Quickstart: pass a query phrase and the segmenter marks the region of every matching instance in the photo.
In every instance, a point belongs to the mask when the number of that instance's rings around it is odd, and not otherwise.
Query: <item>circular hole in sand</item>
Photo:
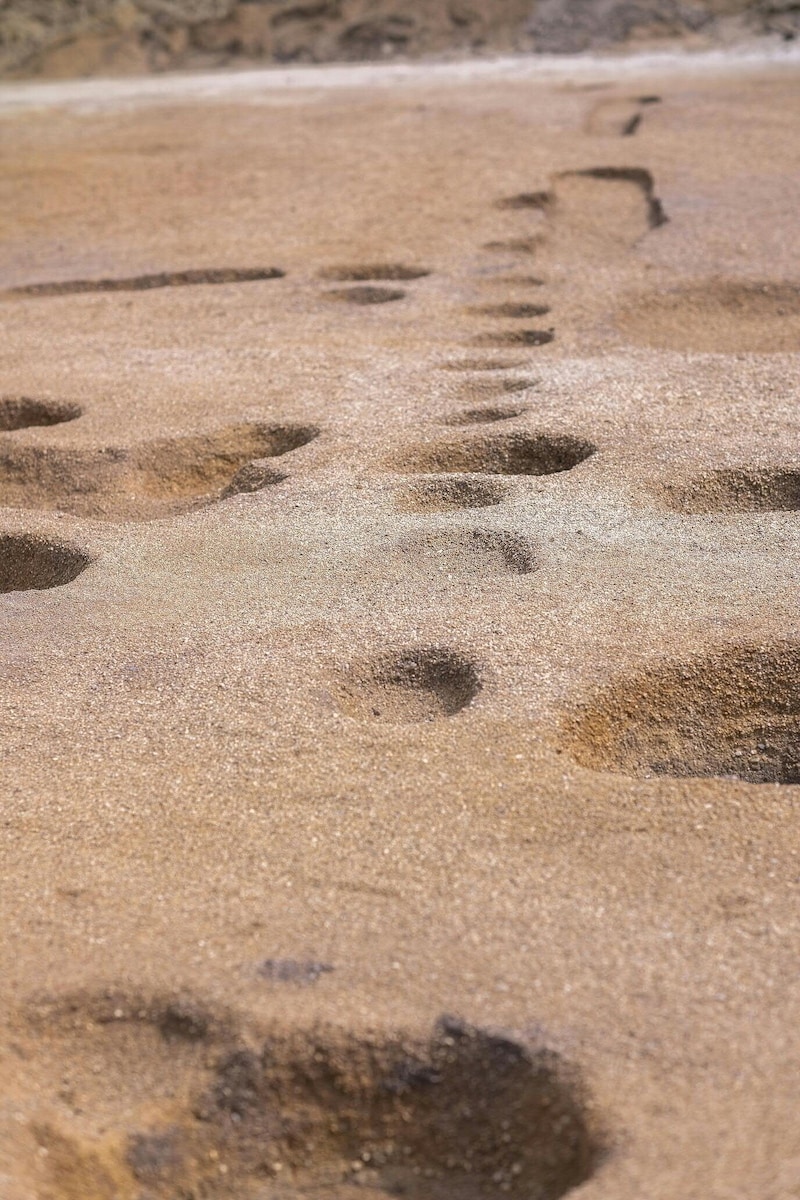
[[[75,579],[94,560],[85,553],[67,544],[28,534],[1,534],[0,539],[0,592],[6,592],[47,589],[64,585]]]
[[[21,396],[2,396],[0,400],[0,431],[11,431],[29,427],[49,426],[70,421],[81,416],[82,410],[77,404],[51,401]]]
[[[406,294],[403,290],[386,288],[369,285],[364,285],[331,290],[325,293],[326,298],[335,301],[361,306],[381,304],[402,299]]]
[[[664,485],[657,493],[670,509],[689,514],[738,513],[800,510],[800,468],[771,469],[741,469],[731,468],[717,470],[684,483]]]
[[[566,718],[565,725],[569,745],[577,761],[587,767],[634,776],[725,777],[751,783],[800,784],[800,644],[788,643],[772,647],[735,647],[683,663],[665,665],[616,679]]]
[[[342,678],[338,690],[339,703],[343,711],[356,719],[398,724],[428,722],[455,715],[471,703],[481,689],[480,675],[474,663],[450,649],[441,647],[421,647],[383,653],[363,663],[352,666]]]
[[[526,432],[515,432],[487,434],[459,440],[422,443],[410,448],[393,467],[406,472],[459,473],[476,473],[537,476],[568,471],[595,453],[596,447],[587,440],[569,435],[542,431]]]
[[[486,529],[451,529],[420,530],[398,539],[388,557],[403,569],[431,576],[464,576],[471,578],[511,574],[526,574],[536,569],[537,560],[533,544],[530,539],[511,532]]]
[[[714,280],[675,289],[641,296],[615,314],[615,325],[632,342],[659,348],[683,351],[734,353],[740,352],[771,353],[796,351],[800,342],[800,285],[780,282],[741,282],[726,280]]]
[[[374,280],[381,281],[410,281],[427,276],[432,272],[425,268],[399,263],[365,263],[336,265],[322,269],[318,274],[319,278],[326,281],[357,282]]]
[[[397,506],[405,511],[418,512],[443,512],[490,507],[501,503],[506,495],[506,487],[501,481],[473,479],[444,478],[418,480],[397,491]]]

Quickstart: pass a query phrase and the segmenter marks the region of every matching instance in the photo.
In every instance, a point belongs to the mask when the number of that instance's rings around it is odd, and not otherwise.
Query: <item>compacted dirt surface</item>
[[[1,870],[0,1193],[4,1200],[289,1200],[294,1197],[502,1200],[790,1200],[800,1195],[798,920],[800,756],[800,477],[797,63],[749,58],[343,70],[111,85],[8,86],[0,95],[3,146],[0,389]]]

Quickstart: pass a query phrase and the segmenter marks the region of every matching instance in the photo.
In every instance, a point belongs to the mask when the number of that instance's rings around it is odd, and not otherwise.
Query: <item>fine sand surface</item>
[[[1,873],[0,1194],[3,1200],[357,1200],[362,1195],[441,1200],[789,1200],[800,1195],[798,916],[800,757],[800,376],[798,69],[793,61],[717,60],[401,72],[299,72],[291,86],[152,81],[117,97],[101,83],[0,92],[3,158],[0,384]]]

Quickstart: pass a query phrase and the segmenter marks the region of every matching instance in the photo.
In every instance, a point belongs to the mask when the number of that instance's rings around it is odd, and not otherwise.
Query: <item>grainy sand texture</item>
[[[0,378],[0,853],[0,1195],[3,1200],[381,1200],[793,1200],[800,1195],[798,919],[800,756],[800,269],[797,57],[756,52],[729,56],[306,70],[109,84],[7,85],[0,94],[3,159]]]

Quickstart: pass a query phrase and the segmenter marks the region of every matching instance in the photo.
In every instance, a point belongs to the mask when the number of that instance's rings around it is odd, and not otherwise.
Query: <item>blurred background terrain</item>
[[[398,57],[491,52],[572,53],[630,43],[641,47],[675,37],[704,45],[766,34],[792,40],[800,29],[800,0],[0,0],[0,76],[8,78],[116,75],[187,68],[198,69],[265,63],[383,60]]]

